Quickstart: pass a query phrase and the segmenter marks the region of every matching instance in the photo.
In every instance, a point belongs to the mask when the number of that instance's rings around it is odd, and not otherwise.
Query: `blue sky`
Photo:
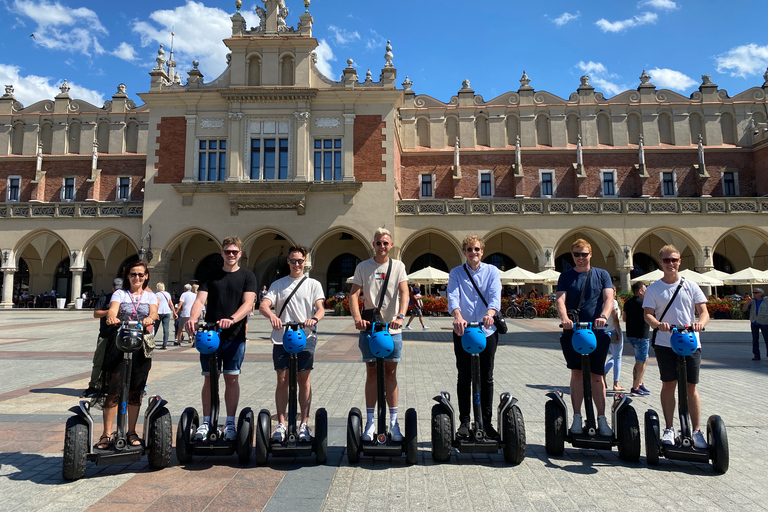
[[[315,20],[313,35],[319,40],[319,67],[336,81],[351,57],[361,79],[370,68],[376,81],[383,65],[386,41],[391,40],[399,85],[408,75],[417,94],[426,94],[446,102],[460,89],[463,79],[469,79],[475,92],[487,100],[518,87],[524,69],[533,87],[566,98],[578,88],[580,75],[589,74],[592,84],[607,97],[638,86],[640,73],[646,68],[657,88],[668,88],[686,95],[697,89],[704,73],[731,95],[762,84],[768,61],[768,32],[764,31],[765,0],[731,0],[726,4],[709,0],[593,0],[589,2],[493,0],[473,2],[423,0],[414,2],[373,2],[357,0],[313,0],[309,9]],[[184,79],[196,58],[207,82],[216,78],[225,68],[226,47],[220,41],[231,34],[230,16],[235,12],[235,1],[183,1],[179,0],[112,2],[85,0],[0,0],[0,85],[14,84],[16,98],[25,105],[55,96],[65,77],[72,88],[70,95],[100,105],[116,92],[118,83],[125,83],[132,98],[140,105],[141,101],[136,95],[149,89],[149,76],[160,42],[169,51],[173,29],[177,69]],[[286,22],[295,27],[304,8],[302,0],[285,0],[290,13]],[[261,0],[244,0],[242,11],[250,28],[259,22],[254,10]]]

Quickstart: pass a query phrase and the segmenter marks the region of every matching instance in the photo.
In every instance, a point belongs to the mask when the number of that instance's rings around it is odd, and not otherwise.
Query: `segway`
[[[220,330],[216,323],[206,323],[199,326],[195,336],[195,348],[202,354],[209,356],[211,407],[211,418],[209,424],[209,434],[205,440],[195,440],[195,432],[201,424],[197,410],[192,407],[188,407],[183,411],[178,424],[176,440],[176,455],[181,464],[191,462],[193,455],[229,456],[236,452],[240,464],[247,464],[250,460],[253,447],[253,435],[254,415],[250,406],[242,409],[238,418],[236,439],[229,441],[224,438],[224,426],[218,424],[218,418],[220,405],[219,396],[219,374],[221,361],[218,354],[218,350],[220,342]]]
[[[437,402],[432,409],[432,457],[435,462],[445,462],[449,460],[452,446],[462,453],[495,453],[502,448],[505,461],[514,465],[520,464],[525,458],[526,444],[525,427],[522,413],[517,404],[517,400],[508,392],[501,393],[497,419],[497,428],[499,439],[489,438],[484,429],[481,407],[480,372],[480,354],[486,347],[486,337],[479,323],[469,323],[461,339],[462,348],[471,355],[472,398],[474,419],[469,437],[460,437],[456,435],[455,410],[450,401],[450,394],[444,391],[433,399]]]
[[[285,440],[281,442],[272,440],[270,436],[271,428],[271,413],[263,408],[258,415],[256,427],[255,459],[257,464],[265,464],[270,453],[276,457],[302,457],[309,456],[315,452],[317,464],[325,464],[327,460],[327,411],[323,408],[317,409],[315,416],[315,426],[314,435],[309,442],[299,440],[296,424],[298,406],[298,355],[306,346],[306,337],[303,329],[303,323],[290,322],[284,324],[283,346],[290,355],[289,372],[289,395],[287,429],[287,434]]]
[[[550,398],[545,405],[545,447],[548,454],[554,456],[562,455],[566,441],[575,447],[603,450],[612,450],[612,446],[617,446],[620,458],[629,462],[638,462],[640,455],[640,429],[636,411],[630,404],[632,400],[624,393],[615,393],[611,409],[612,415],[613,435],[609,437],[600,435],[596,423],[596,417],[593,405],[589,355],[596,349],[597,343],[591,322],[574,323],[574,330],[571,343],[576,351],[581,354],[586,420],[583,433],[574,435],[568,427],[568,410],[561,389],[546,394]]]
[[[68,409],[75,414],[66,421],[62,476],[68,480],[77,480],[84,475],[87,461],[95,462],[98,466],[137,462],[147,453],[149,466],[153,469],[162,469],[168,465],[172,450],[172,421],[170,413],[166,406],[167,402],[158,395],[154,395],[149,398],[144,418],[142,443],[138,446],[132,446],[128,441],[128,417],[127,408],[131,374],[133,353],[143,349],[143,327],[136,321],[123,321],[116,339],[116,346],[124,355],[120,364],[121,384],[117,415],[117,428],[115,436],[107,449],[97,449],[94,445],[94,423],[89,400],[80,400],[79,405]]]
[[[725,473],[729,466],[729,450],[725,424],[719,415],[709,416],[707,423],[707,448],[695,449],[692,438],[692,431],[688,405],[687,386],[687,370],[685,358],[697,351],[697,341],[695,335],[689,330],[690,326],[680,327],[672,325],[671,347],[677,355],[678,393],[678,412],[681,428],[673,446],[661,443],[659,415],[650,408],[645,414],[645,424],[646,458],[648,465],[658,465],[660,455],[669,459],[703,463],[708,463],[711,459],[714,472]]]
[[[368,456],[399,456],[404,452],[407,464],[414,464],[418,462],[417,439],[417,414],[415,408],[409,408],[405,414],[405,433],[402,441],[394,441],[388,431],[386,420],[386,408],[385,391],[384,358],[390,355],[394,349],[394,343],[388,329],[388,323],[381,324],[374,321],[368,338],[371,352],[376,356],[377,388],[377,423],[376,434],[371,442],[362,439],[362,415],[359,408],[353,408],[349,411],[347,426],[347,453],[350,464],[358,464],[361,454]]]

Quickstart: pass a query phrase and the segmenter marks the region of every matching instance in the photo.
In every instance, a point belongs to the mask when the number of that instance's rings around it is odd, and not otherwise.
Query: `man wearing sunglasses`
[[[759,334],[762,332],[768,355],[768,301],[764,301],[764,292],[762,288],[755,288],[753,292],[753,297],[746,301],[742,308],[743,313],[749,311],[749,317],[752,334],[753,350],[753,361],[759,361],[761,358],[759,343]]]
[[[245,352],[245,324],[252,309],[257,290],[256,278],[250,270],[239,267],[242,243],[238,237],[232,236],[224,239],[222,245],[223,267],[211,270],[203,278],[185,328],[190,338],[194,338],[199,317],[206,306],[205,323],[216,323],[221,330],[220,337],[219,356],[223,364],[225,387],[225,401],[227,414],[224,438],[229,441],[236,439],[235,416],[239,400],[240,391],[238,379]],[[203,421],[195,435],[195,440],[205,440],[209,434],[211,409],[209,355],[200,354],[200,359],[204,383],[201,395],[203,407]]]
[[[662,384],[660,399],[666,426],[662,438],[662,444],[674,445],[676,436],[673,426],[675,403],[675,393],[678,379],[677,368],[677,355],[671,348],[671,325],[682,326],[690,325],[697,342],[697,351],[690,356],[686,356],[687,380],[687,391],[694,446],[699,449],[707,448],[707,442],[700,428],[700,399],[697,389],[701,359],[701,347],[700,338],[696,333],[700,332],[709,321],[706,297],[697,284],[690,280],[682,280],[679,274],[680,252],[672,245],[666,245],[659,251],[659,263],[664,273],[663,277],[647,287],[643,303],[646,321],[652,329],[658,329],[654,347]],[[668,306],[670,304],[661,321],[657,320]],[[672,299],[679,285],[679,291],[671,304]],[[694,317],[698,313],[699,321]]]
[[[271,336],[273,347],[273,361],[277,376],[277,385],[275,395],[278,420],[278,424],[272,436],[273,440],[283,443],[287,434],[285,416],[289,389],[288,374],[290,355],[283,346],[284,323],[291,322],[303,323],[306,337],[306,348],[298,354],[298,379],[301,420],[299,431],[299,442],[312,441],[308,425],[311,397],[310,373],[313,368],[313,357],[317,339],[315,327],[325,314],[324,302],[325,298],[320,281],[303,276],[308,250],[302,246],[292,246],[288,252],[289,275],[274,282],[264,296],[259,306],[259,310],[270,322],[273,329]],[[280,317],[270,310],[273,305]]]
[[[610,344],[610,337],[605,330],[608,316],[612,314],[614,297],[613,285],[609,274],[605,270],[591,267],[591,244],[585,240],[579,239],[573,242],[571,251],[575,265],[572,269],[564,272],[559,276],[556,293],[556,308],[563,327],[563,333],[560,339],[561,347],[567,364],[567,368],[571,370],[570,391],[574,415],[570,433],[577,434],[583,433],[583,419],[581,408],[584,397],[583,376],[581,368],[581,355],[572,347],[573,325],[575,320],[579,322],[591,322],[597,341],[597,347],[589,356],[593,400],[598,416],[598,429],[601,436],[611,437],[613,433],[605,416],[605,396],[604,365]]]
[[[404,264],[400,260],[390,259],[389,253],[393,246],[392,236],[388,230],[380,228],[375,232],[372,244],[375,251],[375,256],[358,264],[352,279],[352,286],[349,297],[350,311],[356,327],[360,332],[358,344],[367,369],[365,388],[366,410],[367,422],[362,436],[365,441],[373,441],[375,432],[374,411],[377,399],[377,387],[376,358],[370,349],[367,337],[370,331],[373,311],[378,305],[391,260],[392,265],[380,312],[381,321],[389,323],[389,330],[394,343],[394,350],[385,360],[385,394],[390,414],[390,432],[394,441],[402,441],[403,437],[397,420],[398,404],[397,363],[401,360],[402,340],[401,327],[409,302],[408,282]],[[364,312],[360,311],[358,302],[361,291],[364,295]]]

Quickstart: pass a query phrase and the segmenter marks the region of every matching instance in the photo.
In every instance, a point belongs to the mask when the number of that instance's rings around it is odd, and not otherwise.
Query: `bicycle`
[[[505,312],[505,316],[511,318],[521,318],[532,319],[536,317],[537,313],[535,308],[530,301],[524,300],[521,304],[513,303]]]

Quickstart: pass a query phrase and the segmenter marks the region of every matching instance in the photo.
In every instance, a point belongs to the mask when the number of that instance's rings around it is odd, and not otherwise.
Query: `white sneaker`
[[[375,426],[374,422],[370,421],[372,422],[367,422],[362,437],[363,441],[373,441],[375,432]]]
[[[610,426],[608,425],[607,420],[605,415],[601,415],[603,416],[598,416],[598,431],[601,436],[609,437],[613,437],[613,432]]]
[[[193,439],[195,441],[205,441],[208,437],[210,427],[208,423],[204,422],[197,429]]]
[[[273,433],[271,439],[275,442],[282,442],[285,440],[287,431],[286,427],[283,423],[279,423]]]
[[[396,442],[400,442],[403,440],[403,436],[400,430],[399,424],[400,423],[396,422],[394,424],[390,425],[390,431],[392,440]]]
[[[403,328],[407,330],[412,330],[412,327],[408,325],[407,325]]]
[[[425,326],[424,325],[423,330],[427,330],[431,328],[429,326]]]
[[[662,444],[669,445],[675,445],[675,432],[673,428],[666,428],[663,433],[661,440]]]
[[[573,418],[573,422],[570,431],[573,434],[583,434],[583,418],[581,414],[574,414]]]
[[[234,441],[237,437],[237,433],[235,425],[231,423],[227,423],[224,430],[224,441]]]
[[[701,430],[694,430],[692,434],[693,442],[695,448],[700,449],[705,449],[709,446]]]
[[[309,442],[311,441],[311,437],[309,429],[307,424],[305,423],[301,423],[299,431],[299,435],[298,438],[300,442]]]

